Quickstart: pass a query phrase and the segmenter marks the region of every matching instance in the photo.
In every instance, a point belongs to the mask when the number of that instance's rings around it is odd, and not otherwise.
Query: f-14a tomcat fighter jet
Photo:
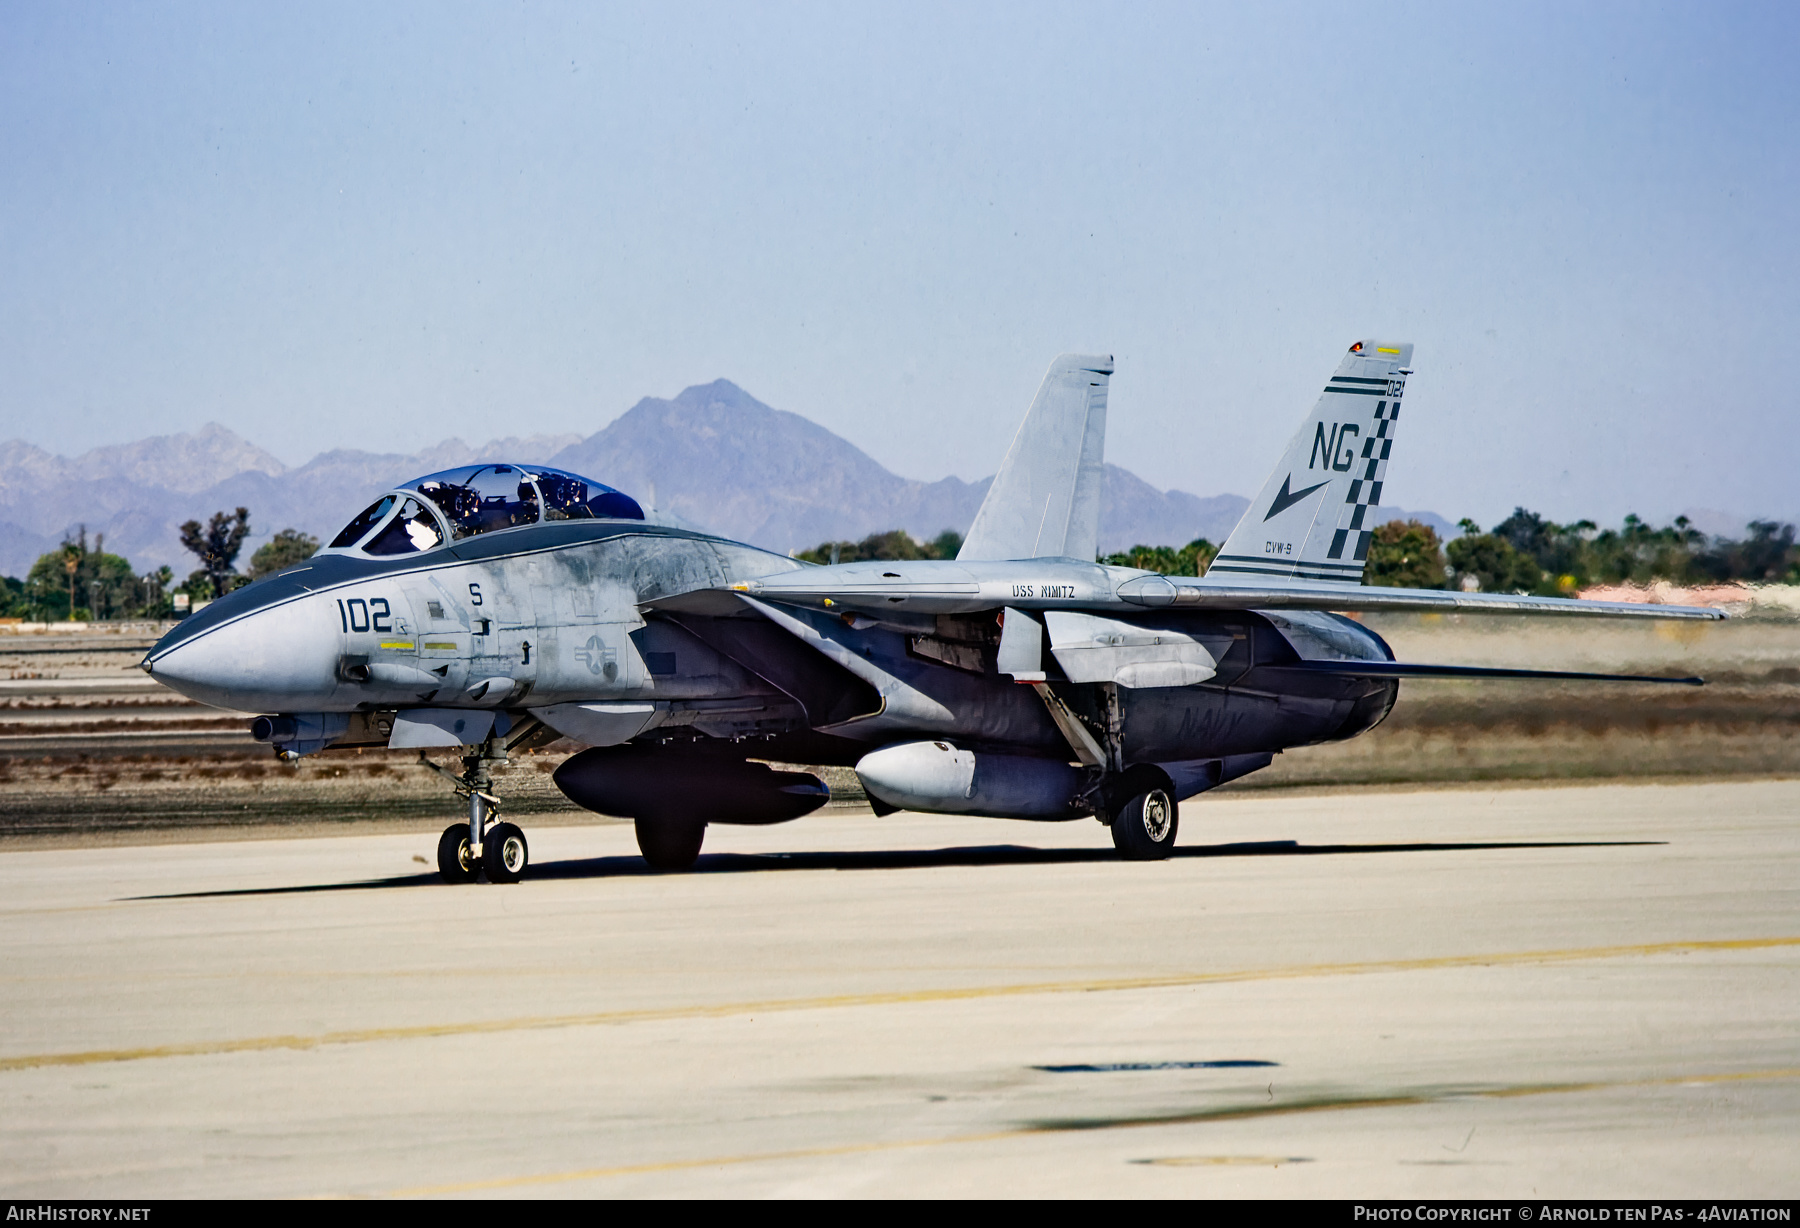
[[[163,637],[142,663],[155,679],[203,703],[256,714],[252,733],[288,758],[341,747],[457,748],[464,772],[436,766],[468,801],[469,819],[443,833],[438,866],[447,881],[516,881],[530,854],[520,828],[501,819],[493,773],[511,754],[564,737],[586,746],[558,768],[554,781],[579,806],[633,819],[641,852],[659,870],[691,867],[709,824],[770,824],[798,818],[827,801],[820,777],[770,764],[852,764],[874,808],[1051,820],[1097,817],[1125,858],[1164,858],[1176,840],[1180,802],[1264,766],[1286,749],[1354,737],[1381,722],[1406,677],[1607,677],[1396,662],[1385,641],[1341,611],[1442,611],[1713,619],[1719,610],[1366,586],[1361,582],[1410,372],[1412,345],[1362,340],[1351,346],[1277,466],[1203,577],[1178,578],[1096,563],[1110,357],[1065,355],[1053,362],[956,559],[816,566],[649,516],[633,498],[589,479],[535,465],[492,463],[428,475],[383,494],[310,561],[216,600]]]

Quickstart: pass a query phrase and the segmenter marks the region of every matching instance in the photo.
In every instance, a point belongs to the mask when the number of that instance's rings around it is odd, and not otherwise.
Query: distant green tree
[[[10,576],[0,577],[0,618],[30,618],[29,605],[25,580]]]
[[[104,535],[97,536],[90,550],[84,525],[79,527],[77,536],[65,540],[59,549],[40,556],[28,573],[21,595],[28,592],[46,620],[126,618],[136,612],[139,604],[136,578],[127,559],[103,551]]]
[[[1619,530],[1601,530],[1587,542],[1583,557],[1584,578],[1607,583],[1632,582],[1642,584],[1659,578],[1682,584],[1696,579],[1694,568],[1695,556],[1705,548],[1706,537],[1681,516],[1674,525],[1658,529],[1629,513]]]
[[[954,558],[962,543],[961,535],[947,529],[930,543],[919,543],[904,530],[896,529],[881,533],[873,534],[857,542],[847,541],[825,542],[810,550],[798,553],[795,557],[807,562],[825,564],[880,560],[905,560]]]
[[[1446,563],[1441,543],[1434,529],[1418,520],[1403,521],[1393,520],[1377,527],[1371,539],[1363,579],[1365,585],[1427,589],[1442,589],[1446,580]]]
[[[1448,544],[1446,555],[1459,583],[1465,577],[1474,576],[1483,592],[1530,592],[1542,582],[1544,573],[1533,558],[1517,549],[1504,538],[1490,533],[1483,533],[1475,522],[1466,518],[1459,523],[1464,534]]]
[[[1598,527],[1593,521],[1583,520],[1567,525],[1560,525],[1522,507],[1515,507],[1513,514],[1494,528],[1493,533],[1520,552],[1531,557],[1544,574],[1533,590],[1546,595],[1569,592],[1590,582],[1594,563],[1590,543]]]
[[[238,507],[234,515],[222,511],[214,513],[204,529],[196,519],[183,524],[180,529],[182,546],[198,557],[201,565],[198,574],[204,573],[209,589],[209,596],[223,595],[239,585],[241,579],[235,571],[235,562],[249,530],[249,514],[246,508]],[[194,577],[190,576],[189,592],[194,595],[192,586]]]
[[[1800,547],[1795,544],[1795,526],[1771,521],[1751,521],[1747,527],[1749,536],[1741,540],[1716,539],[1710,547],[1698,553],[1693,560],[1693,569],[1699,577],[1709,580],[1741,580],[1760,582],[1800,583]]]
[[[170,617],[172,611],[171,588],[174,577],[172,569],[165,564],[153,572],[139,576],[137,581],[140,604],[137,612],[140,617],[159,619]]]
[[[249,578],[254,581],[293,566],[311,557],[320,548],[318,539],[290,527],[277,532],[273,538],[255,551],[250,561]]]
[[[194,604],[215,599],[218,594],[214,588],[211,576],[203,568],[192,572],[171,590],[173,593],[186,594]]]
[[[1616,529],[1600,529],[1589,519],[1562,526],[1520,506],[1489,535],[1472,534],[1465,545],[1452,544],[1452,563],[1462,572],[1480,575],[1485,588],[1491,574],[1497,583],[1521,585],[1526,571],[1491,545],[1490,537],[1532,560],[1541,572],[1531,591],[1548,594],[1571,592],[1595,583],[1646,583],[1661,580],[1679,584],[1731,581],[1800,583],[1800,544],[1795,543],[1795,527],[1771,521],[1751,521],[1744,539],[1709,538],[1684,517],[1659,528],[1630,513]],[[1458,556],[1474,561],[1467,567],[1457,563]]]
[[[1102,556],[1098,561],[1111,566],[1126,567],[1169,575],[1196,576],[1203,575],[1219,549],[1204,538],[1194,540],[1182,547],[1136,545],[1127,551]]]
[[[1738,580],[1800,584],[1800,549],[1795,526],[1771,521],[1752,521],[1743,539],[1708,538],[1683,517],[1660,529],[1628,514],[1619,528],[1601,530],[1589,519],[1562,525],[1519,506],[1488,534],[1471,520],[1461,521],[1462,536],[1445,544],[1423,523],[1392,521],[1378,528],[1370,548],[1365,583],[1406,587],[1442,587],[1472,576],[1484,591],[1567,594],[1595,583],[1669,581],[1680,584]],[[826,542],[795,557],[819,563],[853,561],[954,558],[963,544],[961,535],[949,530],[923,544],[900,529],[853,541]],[[1200,538],[1184,547],[1138,545],[1098,560],[1103,563],[1174,575],[1204,575],[1218,548]],[[199,571],[185,587],[199,600],[212,595],[210,573]]]

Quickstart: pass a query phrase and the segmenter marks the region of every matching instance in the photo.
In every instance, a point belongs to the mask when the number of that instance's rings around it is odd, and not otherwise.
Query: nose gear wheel
[[[437,850],[437,865],[441,877],[448,883],[473,882],[477,878],[478,864],[473,855],[469,835],[469,826],[465,823],[456,823],[447,828],[440,837]]]
[[[484,871],[489,883],[515,882],[522,878],[529,864],[529,848],[523,832],[514,824],[496,821],[502,800],[494,793],[491,769],[508,763],[510,752],[556,739],[556,732],[532,717],[514,718],[515,723],[507,736],[493,735],[462,758],[464,772],[460,775],[431,761],[421,749],[419,764],[451,781],[469,806],[469,822],[454,824],[441,835],[438,846],[439,875],[448,883],[474,882]]]
[[[523,875],[529,862],[528,846],[523,832],[513,824],[502,821],[488,830],[483,842],[482,864],[490,883],[509,883],[518,881]]]

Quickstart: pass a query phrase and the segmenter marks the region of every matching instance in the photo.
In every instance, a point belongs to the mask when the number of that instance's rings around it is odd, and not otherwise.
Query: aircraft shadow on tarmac
[[[1008,844],[918,850],[803,852],[758,854],[722,853],[702,855],[690,874],[750,873],[780,871],[870,871],[949,867],[1079,864],[1118,861],[1119,853],[1109,848],[1033,848]],[[1667,843],[1662,841],[1443,842],[1371,844],[1304,844],[1288,840],[1193,846],[1172,850],[1171,859],[1593,848],[1640,847]],[[437,873],[427,872],[376,879],[262,888],[231,889],[125,897],[136,901],[279,895],[443,885]],[[533,863],[526,881],[648,876],[655,873],[635,854]]]

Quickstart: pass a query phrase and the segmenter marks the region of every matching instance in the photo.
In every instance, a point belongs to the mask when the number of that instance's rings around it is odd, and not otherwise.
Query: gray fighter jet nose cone
[[[157,681],[190,698],[212,706],[250,712],[315,711],[328,704],[339,685],[336,664],[341,653],[336,612],[314,595],[299,600],[256,610],[155,651],[146,660],[143,667]]]
[[[210,702],[205,696],[229,687],[230,641],[243,638],[230,634],[230,629],[223,630],[179,644],[154,661],[146,662],[146,668],[156,680],[188,697]]]

